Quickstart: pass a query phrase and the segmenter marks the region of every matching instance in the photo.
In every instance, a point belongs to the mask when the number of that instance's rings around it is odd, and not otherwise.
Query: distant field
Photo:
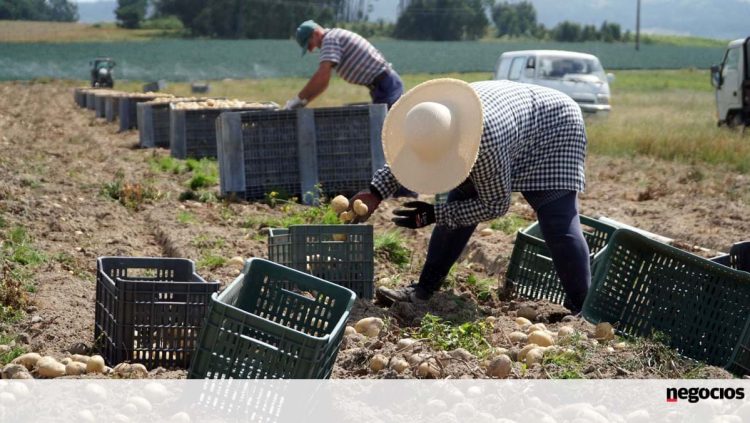
[[[25,80],[45,77],[49,78],[82,79],[87,76],[87,64],[91,57],[102,55],[113,57],[118,63],[115,76],[120,79],[184,81],[206,79],[233,79],[294,77],[309,76],[317,66],[317,55],[310,55],[300,58],[298,46],[291,40],[219,40],[156,39],[143,42],[55,43],[0,43],[0,80]],[[662,44],[643,45],[640,52],[635,51],[632,45],[595,43],[484,42],[428,42],[376,40],[375,44],[401,74],[464,72],[491,72],[500,54],[505,51],[524,49],[561,49],[588,52],[598,55],[607,70],[632,69],[669,69],[692,68],[706,69],[722,59],[723,47],[693,47]]]
[[[117,27],[113,24],[94,25],[90,24],[57,22],[10,21],[0,20],[0,43],[19,43],[52,42],[58,43],[65,42],[98,41],[132,41],[145,40],[166,35],[164,30],[127,30]]]

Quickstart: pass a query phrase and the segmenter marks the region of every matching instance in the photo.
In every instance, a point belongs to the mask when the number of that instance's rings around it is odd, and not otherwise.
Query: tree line
[[[631,41],[630,31],[623,32],[618,24],[605,22],[597,26],[564,21],[552,28],[547,28],[537,21],[537,13],[531,1],[516,2],[488,0],[403,0],[400,4],[401,13],[395,24],[368,22],[371,7],[368,0],[119,0],[116,15],[120,25],[127,28],[138,28],[146,22],[147,11],[151,10],[150,19],[177,18],[184,29],[196,36],[228,38],[289,38],[301,21],[312,19],[327,27],[337,26],[351,29],[366,37],[377,36],[391,37],[399,39],[447,41],[454,40],[474,40],[491,35],[498,37],[518,37],[567,42],[599,41],[610,42]]]
[[[61,21],[74,22],[78,20],[78,10],[76,4],[66,0],[0,0],[0,20],[20,20],[43,21]]]

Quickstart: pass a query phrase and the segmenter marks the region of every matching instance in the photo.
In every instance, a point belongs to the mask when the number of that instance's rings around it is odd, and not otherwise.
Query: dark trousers
[[[392,69],[384,72],[376,78],[376,80],[370,88],[370,94],[373,104],[386,104],[389,111],[392,106],[403,94],[404,87],[399,75]]]
[[[573,312],[579,312],[585,299],[591,280],[589,249],[582,232],[576,202],[578,193],[571,191],[561,197],[541,205],[535,204],[534,198],[540,198],[538,192],[530,193],[522,193],[527,198],[537,214],[541,231],[552,256],[553,263],[566,293],[565,306]],[[462,253],[477,225],[462,227],[451,229],[446,226],[438,225],[433,230],[428,249],[427,257],[418,284],[427,291],[435,291],[439,289],[450,269]],[[448,203],[478,197],[472,181],[468,180],[448,193]]]

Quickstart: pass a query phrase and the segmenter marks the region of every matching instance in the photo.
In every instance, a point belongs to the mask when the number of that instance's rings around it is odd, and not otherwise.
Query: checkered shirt
[[[585,183],[584,166],[587,142],[584,123],[580,108],[570,97],[556,90],[538,86],[507,81],[485,81],[470,84],[477,93],[483,105],[484,127],[477,159],[469,175],[478,193],[478,198],[435,205],[436,222],[452,228],[472,225],[504,215],[510,207],[511,192],[555,190],[583,191]],[[387,164],[375,173],[372,184],[384,198],[393,194],[399,185]]]
[[[323,39],[319,58],[320,62],[329,61],[334,63],[336,71],[341,78],[350,83],[367,86],[371,84],[376,76],[390,68],[390,64],[386,61],[383,55],[369,42],[359,35],[347,30],[335,28],[326,30]]]

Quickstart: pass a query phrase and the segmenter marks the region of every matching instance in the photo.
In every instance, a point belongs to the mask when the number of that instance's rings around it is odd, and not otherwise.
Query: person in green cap
[[[348,30],[336,28],[330,29],[323,28],[311,19],[302,23],[296,30],[296,40],[302,49],[302,55],[316,48],[320,49],[319,68],[298,95],[287,102],[284,108],[290,110],[303,107],[327,89],[333,68],[347,82],[368,87],[373,103],[386,104],[389,109],[403,95],[403,84],[399,76],[385,59],[381,52],[363,37]]]

